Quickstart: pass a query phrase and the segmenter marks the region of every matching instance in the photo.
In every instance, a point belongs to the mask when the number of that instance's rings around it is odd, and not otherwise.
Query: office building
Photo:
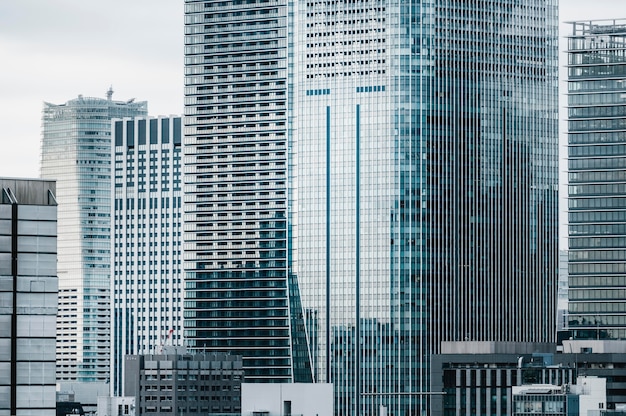
[[[626,150],[623,131],[626,126],[626,104],[623,99],[626,88],[626,62],[623,57],[626,52],[626,20],[574,21],[568,40],[568,146],[569,168],[569,303],[568,326],[575,339],[626,339]]]
[[[555,353],[556,344],[460,342],[442,343],[440,354],[431,355],[431,391],[438,394],[433,396],[431,414],[442,415],[474,414],[509,415],[514,410],[511,387],[540,384],[556,385],[580,395],[581,408],[615,412],[626,410],[626,392],[623,387],[626,374],[626,342],[611,340],[566,340],[561,349],[563,353]]]
[[[222,353],[208,353],[190,354],[173,347],[165,347],[161,354],[135,355],[126,355],[126,376],[124,382],[124,397],[134,397],[136,415],[172,416],[202,414],[241,414],[241,385],[244,378],[241,357]]]
[[[513,416],[522,416],[536,414],[548,414],[558,416],[562,416],[579,415],[579,396],[564,390],[561,386],[541,385],[519,386],[512,388],[513,396]]]
[[[35,179],[14,179],[0,178],[0,415],[54,416],[56,405],[55,378],[55,325],[57,310],[57,293],[58,289],[56,261],[57,253],[57,206],[54,181]]]
[[[58,249],[59,309],[57,325],[57,380],[63,382],[105,382],[109,380],[110,338],[110,268],[111,158],[111,119],[147,115],[147,102],[115,101],[111,98],[114,91],[108,90],[107,99],[93,98],[80,96],[63,104],[44,103],[42,124],[41,161],[41,177],[56,180],[58,206]]]
[[[113,228],[111,242],[111,307],[112,312],[111,329],[111,374],[112,394],[120,395],[123,384],[124,356],[154,353],[160,353],[164,345],[182,345],[182,249],[181,186],[182,128],[180,117],[166,117],[152,118],[138,117],[113,121],[112,140],[113,144],[111,192],[112,222]]]
[[[512,2],[375,2],[303,2],[296,5],[293,145],[294,153],[294,263],[305,316],[314,316],[308,329],[316,380],[334,383],[337,415],[372,414],[385,405],[393,415],[429,413],[429,356],[438,352],[442,341],[552,342],[554,338],[558,268],[557,186],[558,182],[557,2],[552,0]]]
[[[185,214],[192,223],[185,238],[189,291],[188,331],[194,348],[254,347],[255,361],[244,356],[244,368],[254,365],[289,379],[334,383],[336,415],[373,414],[384,405],[392,415],[429,412],[429,355],[438,352],[440,341],[550,342],[554,337],[558,267],[557,226],[557,1],[551,0],[470,4],[463,2],[283,2],[276,0],[219,3],[186,0],[186,141],[188,145]],[[270,345],[281,359],[266,357]],[[304,322],[307,339],[296,338]],[[231,298],[214,300],[225,291]]]
[[[185,318],[185,338],[188,346],[197,351],[228,351],[242,356],[248,382],[308,382],[312,380],[295,276],[288,273],[292,268],[287,242],[292,231],[288,226],[288,189],[287,4],[281,0],[260,0],[222,3],[186,0],[185,5],[185,200],[184,267],[186,275]]]
[[[511,387],[532,384],[570,385],[576,381],[576,365],[554,365],[555,344],[516,343],[453,342],[442,344],[440,354],[431,355],[431,391],[438,393],[432,397],[431,415],[451,416],[464,414],[502,416],[511,415],[515,407]]]

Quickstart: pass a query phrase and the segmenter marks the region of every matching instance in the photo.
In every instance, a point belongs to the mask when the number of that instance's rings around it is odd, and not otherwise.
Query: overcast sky
[[[147,101],[150,115],[183,114],[183,0],[20,0],[14,1],[0,0],[0,176],[19,177],[38,177],[41,128],[41,112],[44,101],[60,104],[80,95],[104,98],[107,90],[111,84],[115,92],[113,98],[119,100],[134,98]]]
[[[0,0],[0,177],[38,177],[42,106],[44,101],[60,104],[79,95],[103,97],[111,84],[115,92],[114,99],[125,100],[132,98],[148,101],[149,113],[153,115],[183,114],[183,0],[20,0],[14,1]],[[561,0],[560,21],[626,17],[626,3],[622,0]]]

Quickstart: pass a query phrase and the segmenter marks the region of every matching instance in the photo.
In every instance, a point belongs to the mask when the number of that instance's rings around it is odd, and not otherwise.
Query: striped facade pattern
[[[112,155],[113,165],[111,189],[111,198],[113,231],[111,241],[111,314],[111,384],[113,394],[121,395],[125,378],[124,364],[126,355],[160,354],[165,345],[181,345],[183,333],[182,311],[183,303],[182,248],[182,121],[181,117],[166,117],[154,118],[139,117],[114,120],[112,124]]]
[[[266,382],[311,381],[311,375],[295,276],[289,274],[291,260],[288,251],[288,143],[287,4],[281,0],[232,0],[224,2],[185,0],[185,224],[185,269],[186,273],[185,334],[189,347],[196,350],[227,351],[242,356],[247,382]]]
[[[58,248],[59,310],[57,320],[57,382],[106,382],[110,376],[110,311],[111,169],[111,119],[147,115],[147,103],[143,101],[112,101],[113,90],[108,90],[107,99],[80,96],[61,104],[44,103],[42,115],[41,178],[56,180],[57,186],[58,214]]]
[[[626,339],[626,197],[626,146],[624,138],[626,127],[626,103],[624,94],[626,86],[626,20],[613,20],[573,22],[571,33],[568,37],[568,108],[569,204],[569,311],[567,323],[575,339]]]
[[[316,1],[297,4],[295,47],[297,52],[294,145],[297,229],[294,256],[308,328],[316,380],[335,383],[337,415],[376,414],[382,405],[393,415],[429,412],[429,359],[443,341],[549,342],[554,339],[558,266],[557,231],[557,6],[555,1],[425,2],[350,1],[346,2]]]
[[[186,1],[186,131],[187,156],[186,203],[187,334],[193,347],[234,348],[244,356],[244,368],[267,367],[275,382],[308,373],[314,381],[334,383],[337,415],[377,414],[382,405],[393,415],[429,412],[429,356],[438,352],[440,342],[461,340],[547,342],[554,339],[557,279],[557,6],[555,0],[465,2],[448,0],[430,2],[369,0],[279,3]],[[247,359],[244,347],[254,345],[259,356],[269,347],[280,357],[291,353],[293,360]],[[259,301],[260,290],[244,292],[261,280],[278,288]],[[296,337],[305,322],[307,351],[297,350],[304,340]],[[285,263],[262,262],[263,255],[285,257]],[[285,253],[271,246],[264,255],[261,244],[285,244]],[[263,320],[264,333],[258,333],[253,314]],[[263,234],[263,221],[272,230],[286,233]],[[278,363],[286,372],[273,372]],[[282,200],[291,208],[281,212]]]

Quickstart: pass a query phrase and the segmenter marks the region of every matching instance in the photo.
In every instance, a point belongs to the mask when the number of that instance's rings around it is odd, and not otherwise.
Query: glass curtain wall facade
[[[624,133],[626,124],[626,20],[573,21],[571,33],[568,37],[568,145],[569,167],[569,305],[568,326],[576,339],[626,339],[626,141]]]
[[[291,261],[288,244],[288,111],[288,3],[283,0],[245,0],[209,1],[185,0],[185,147],[184,202],[185,338],[189,347],[194,350],[227,351],[242,356],[247,382],[311,381],[311,370],[295,276],[289,274]]]
[[[110,290],[111,200],[111,119],[147,115],[147,102],[112,101],[113,90],[109,90],[108,99],[93,98],[80,96],[63,104],[44,103],[42,122],[41,163],[41,178],[56,180],[58,205],[58,249],[59,309],[57,323],[57,381],[106,382],[110,375]]]
[[[337,415],[378,414],[381,405],[392,415],[422,414],[429,411],[429,356],[439,351],[440,341],[550,342],[554,340],[558,267],[557,192],[558,141],[557,126],[557,1],[549,0],[471,2],[461,1],[297,1],[295,12],[294,127],[293,131],[294,227],[293,265],[298,279],[316,382],[334,382]]]
[[[111,265],[112,274],[111,299],[112,316],[111,323],[111,382],[113,395],[122,396],[125,373],[124,364],[126,355],[161,354],[165,345],[182,345],[182,202],[181,191],[182,117],[138,118],[114,120],[112,125],[113,161],[111,197],[112,214]]]

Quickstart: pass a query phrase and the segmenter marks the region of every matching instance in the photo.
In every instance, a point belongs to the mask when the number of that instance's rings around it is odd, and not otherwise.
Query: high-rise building
[[[573,21],[571,33],[568,37],[568,119],[569,195],[569,303],[568,326],[575,339],[626,339],[626,148],[624,137],[626,122],[626,59],[626,20]]]
[[[57,207],[54,181],[35,179],[16,179],[0,178],[0,416],[18,415],[51,416],[56,415],[55,342],[55,325],[57,310]]]
[[[125,355],[160,354],[165,344],[182,346],[182,299],[181,192],[182,125],[180,117],[138,118],[114,120],[112,133],[113,149],[113,160],[111,188],[112,223],[113,227],[111,243],[111,306],[112,310],[111,329],[111,378],[114,395],[122,395]]]
[[[558,178],[557,1],[551,0],[476,2],[325,1],[299,2],[264,0],[215,2],[186,0],[186,140],[189,145],[186,214],[192,222],[185,240],[191,246],[186,258],[191,296],[187,322],[194,347],[248,345],[258,354],[273,342],[277,354],[293,360],[250,360],[243,351],[244,364],[280,365],[296,379],[300,374],[334,384],[337,415],[374,414],[383,405],[394,415],[428,412],[429,358],[443,341],[549,342],[554,339],[558,266],[557,193]],[[306,324],[306,339],[295,338]]]
[[[58,207],[58,248],[59,310],[57,324],[57,381],[105,382],[109,379],[110,339],[110,315],[111,173],[111,119],[147,115],[147,102],[112,101],[113,90],[109,90],[107,99],[93,98],[80,96],[63,104],[44,103],[42,124],[41,165],[41,177],[56,180]]]
[[[558,183],[557,2],[552,0],[473,2],[459,1],[318,1],[298,3],[296,11],[293,138],[295,235],[294,262],[305,315],[316,317],[308,331],[316,380],[335,383],[336,408],[339,415],[372,414],[385,405],[393,415],[418,414],[428,410],[429,357],[439,351],[441,341],[551,342],[555,337],[558,265],[557,187]]]
[[[297,285],[291,271],[291,257],[288,251],[288,149],[287,4],[281,0],[262,0],[217,2],[185,0],[185,153],[185,271],[186,275],[185,318],[185,337],[189,347],[196,350],[229,351],[242,356],[247,381],[304,382],[311,381],[310,363],[307,357],[303,316],[298,310]]]

